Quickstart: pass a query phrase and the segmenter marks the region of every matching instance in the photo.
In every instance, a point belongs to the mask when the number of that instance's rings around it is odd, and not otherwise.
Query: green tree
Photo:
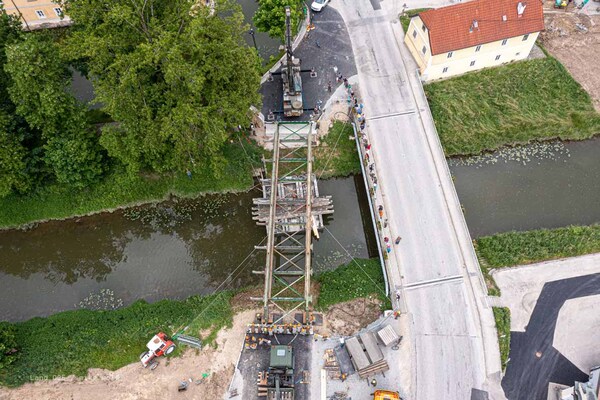
[[[27,173],[27,164],[26,162],[27,150],[21,143],[19,139],[10,128],[10,124],[11,120],[10,116],[0,111],[0,197],[4,197],[15,191],[23,193],[29,189],[31,183]]]
[[[98,178],[102,172],[102,157],[98,139],[87,122],[84,106],[78,104],[72,95],[66,91],[70,82],[70,74],[66,62],[61,56],[57,45],[50,37],[40,34],[28,34],[20,41],[6,47],[7,62],[5,68],[12,80],[8,90],[11,98],[16,107],[16,113],[23,117],[30,128],[38,130],[42,133],[41,137],[44,147],[44,160],[52,170],[58,182],[78,187],[84,187]]]
[[[243,35],[247,31],[239,5],[229,0],[217,0],[214,9],[202,6],[192,6],[190,0],[133,0],[126,2],[119,0],[90,0],[83,2],[65,2],[66,12],[77,22],[69,46],[71,53],[85,56],[98,99],[104,105],[104,109],[117,123],[103,129],[101,143],[108,151],[110,156],[117,158],[133,173],[146,169],[162,172],[187,168],[210,168],[218,175],[224,161],[222,150],[233,127],[250,123],[249,107],[260,102],[258,91],[260,82],[258,57],[243,41]]]
[[[291,10],[292,33],[297,32],[299,24],[303,17],[303,10],[304,4],[302,0],[258,0],[259,6],[253,18],[254,23],[259,31],[266,32],[272,37],[285,40],[285,7],[289,6]]]
[[[18,348],[14,326],[13,326],[7,322],[1,321],[0,324],[0,370],[6,367],[13,362],[14,362],[18,355],[17,350]]]

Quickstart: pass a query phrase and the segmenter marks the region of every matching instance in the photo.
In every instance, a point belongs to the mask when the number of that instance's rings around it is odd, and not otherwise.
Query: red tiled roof
[[[491,42],[540,31],[544,29],[542,0],[474,0],[468,2],[426,11],[418,14],[428,29],[432,55],[440,54]],[[526,6],[522,15],[518,16],[517,8],[519,1]],[[506,22],[502,17],[506,15]]]

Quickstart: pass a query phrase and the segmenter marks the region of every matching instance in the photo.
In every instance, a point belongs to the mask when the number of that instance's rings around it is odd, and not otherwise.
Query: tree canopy
[[[134,0],[127,2],[116,0],[90,0],[83,2],[65,2],[66,12],[76,23],[69,41],[69,51],[76,57],[84,58],[93,81],[98,101],[116,123],[103,128],[100,143],[107,149],[110,156],[120,160],[132,174],[141,170],[166,171],[209,167],[218,175],[223,161],[222,149],[234,127],[249,124],[248,111],[251,105],[257,105],[260,101],[258,90],[260,82],[258,55],[243,42],[243,34],[246,30],[239,5],[229,0],[218,0],[214,7],[192,6],[190,0]]]
[[[285,7],[289,6],[291,10],[291,14],[292,32],[297,32],[299,23],[303,17],[303,10],[304,4],[302,0],[258,0],[259,6],[254,16],[253,20],[258,30],[268,33],[270,36],[284,40],[285,38]]]

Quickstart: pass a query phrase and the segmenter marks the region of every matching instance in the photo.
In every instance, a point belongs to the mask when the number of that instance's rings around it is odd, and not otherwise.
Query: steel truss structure
[[[267,252],[264,271],[252,271],[257,274],[264,274],[264,297],[253,299],[263,302],[262,324],[267,325],[278,325],[289,321],[287,317],[298,311],[303,311],[301,319],[295,316],[293,323],[307,325],[307,318],[312,306],[311,285],[312,233],[317,234],[323,223],[322,215],[333,213],[333,205],[330,196],[319,197],[316,179],[312,171],[313,165],[312,147],[314,139],[312,122],[283,122],[277,124],[273,138],[273,158],[265,161],[266,178],[262,179],[263,197],[254,199],[253,217],[259,225],[265,225],[267,230],[267,245],[255,247]]]

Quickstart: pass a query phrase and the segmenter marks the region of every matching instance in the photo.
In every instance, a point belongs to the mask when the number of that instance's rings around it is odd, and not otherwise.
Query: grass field
[[[491,295],[497,295],[499,292],[489,273],[491,269],[532,263],[549,260],[600,252],[600,225],[591,225],[589,226],[574,226],[563,228],[544,230],[538,230],[522,232],[510,232],[479,238],[474,242],[482,270]]]
[[[314,148],[314,158],[315,160],[313,170],[320,178],[326,179],[334,177],[342,177],[360,173],[360,161],[357,150],[352,126],[348,123],[344,123],[336,121],[325,137],[321,141],[321,146]]]
[[[501,67],[488,69],[447,80],[426,85],[425,89],[440,138],[447,156],[477,154],[487,150],[493,150],[505,145],[524,144],[534,140],[545,140],[557,138],[578,140],[589,138],[600,132],[600,114],[595,112],[589,96],[556,59],[548,58],[518,62]]]
[[[258,162],[256,146],[246,143],[243,148],[239,145],[230,145],[226,150],[227,165],[221,176],[215,177],[209,172],[196,172],[189,180],[184,171],[179,174],[132,177],[122,172],[114,172],[92,187],[80,191],[57,185],[49,185],[27,196],[13,195],[0,199],[0,228],[14,227],[36,221],[51,219],[61,219],[131,205],[165,199],[171,194],[183,197],[190,197],[211,192],[242,191],[253,186],[252,166],[246,152]]]
[[[430,9],[428,8],[421,8],[417,9],[407,10],[404,15],[400,17],[401,24],[403,28],[403,31],[406,33],[410,23],[411,18],[419,13]]]
[[[222,292],[215,295],[204,297],[192,297],[183,301],[165,300],[150,304],[143,301],[139,301],[127,307],[111,311],[76,310],[59,313],[47,318],[37,318],[14,324],[19,351],[17,360],[4,369],[0,369],[0,385],[17,386],[27,382],[74,374],[78,376],[86,376],[88,368],[104,368],[115,370],[132,362],[136,362],[146,343],[155,333],[162,331],[170,335],[185,325],[192,324],[187,332],[197,335],[200,329],[212,328],[212,334],[206,339],[210,340],[221,327],[231,324],[233,314],[230,303],[233,292]]]
[[[391,304],[389,298],[385,296],[385,287],[382,269],[379,260],[375,259],[354,259],[354,260],[333,270],[323,272],[316,277],[316,281],[320,284],[320,293],[315,307],[320,310],[326,310],[333,305],[339,303],[358,298],[367,297],[372,295],[378,297],[383,303],[382,307],[385,309],[391,309]]]
[[[505,370],[509,358],[510,346],[511,335],[510,328],[510,312],[509,308],[503,307],[493,307],[493,311],[496,324],[498,338],[501,358],[502,369]]]

